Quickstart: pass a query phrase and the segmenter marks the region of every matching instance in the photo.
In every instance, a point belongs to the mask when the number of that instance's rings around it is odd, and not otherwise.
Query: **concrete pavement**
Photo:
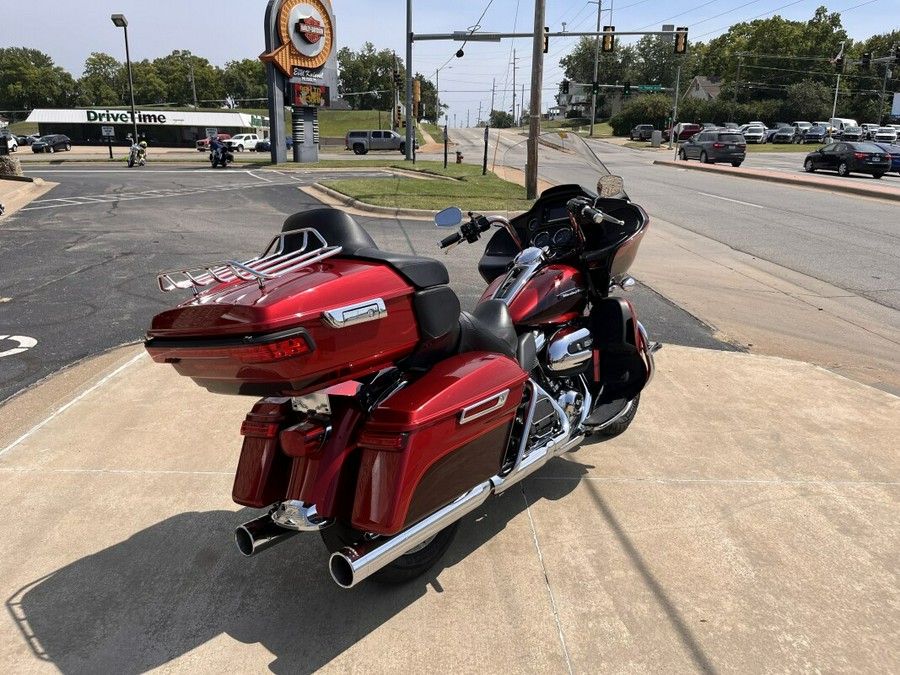
[[[8,611],[0,632],[0,658],[9,672],[143,672],[160,666],[168,672],[448,672],[616,673],[621,672],[890,672],[900,670],[900,542],[898,538],[900,399],[807,364],[770,357],[667,346],[658,355],[659,370],[628,433],[609,441],[588,443],[467,518],[442,564],[419,580],[395,588],[366,583],[348,592],[337,588],[327,573],[327,553],[316,535],[300,535],[250,560],[239,555],[231,542],[232,529],[255,514],[230,502],[230,486],[240,447],[238,428],[253,398],[214,396],[148,359],[140,346],[126,347],[75,367],[5,404],[0,435],[0,586]]]
[[[0,623],[0,660],[9,672],[244,672],[609,673],[894,672],[900,670],[900,458],[900,397],[797,360],[667,345],[657,356],[659,370],[629,431],[613,440],[585,444],[467,518],[443,562],[421,579],[397,588],[365,583],[349,592],[336,587],[327,573],[327,553],[316,535],[300,535],[250,560],[239,555],[231,542],[233,528],[256,514],[230,502],[231,483],[240,448],[239,424],[255,399],[212,395],[146,357],[141,346],[124,347],[71,367],[0,406],[0,588],[8,611]],[[702,262],[722,255],[672,234],[656,220],[636,263],[635,274],[665,294],[686,295],[698,282],[727,294],[778,292],[778,312],[795,317],[797,302],[827,302],[829,290],[774,284],[747,261],[731,260],[715,273]],[[889,335],[872,369],[890,367]],[[705,296],[691,311],[704,316],[717,303]],[[815,323],[799,323],[797,331],[815,330]],[[754,317],[736,323],[750,332]]]

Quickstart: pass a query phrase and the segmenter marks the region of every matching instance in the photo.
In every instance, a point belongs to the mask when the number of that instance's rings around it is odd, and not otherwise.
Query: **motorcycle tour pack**
[[[260,256],[246,261],[222,261],[159,273],[161,291],[190,291],[190,298],[154,317],[144,345],[152,358],[214,393],[257,397],[240,428],[243,441],[231,495],[237,504],[265,511],[234,531],[240,553],[251,556],[300,532],[319,532],[330,554],[328,568],[334,581],[347,589],[369,577],[388,582],[406,581],[427,571],[447,549],[462,517],[592,435],[620,434],[634,418],[642,389],[652,379],[654,349],[629,302],[609,292],[635,283],[626,275],[650,219],[612,180],[614,194],[607,197],[573,183],[546,189],[528,210],[509,218],[446,210],[435,216],[436,224],[459,228],[440,244],[449,249],[463,242],[476,243],[492,229],[478,268],[487,288],[472,312],[462,311],[445,266],[434,258],[384,251],[350,215],[335,208],[318,208],[291,215]]]

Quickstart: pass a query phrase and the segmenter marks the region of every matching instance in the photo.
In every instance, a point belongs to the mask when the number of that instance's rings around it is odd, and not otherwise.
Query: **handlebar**
[[[439,248],[443,249],[454,245],[460,242],[463,238],[461,233],[456,232],[446,237],[439,242]]]
[[[567,206],[574,216],[590,220],[595,223],[600,224],[604,222],[609,222],[620,226],[624,226],[625,222],[610,215],[603,212],[603,211],[592,206],[592,203],[584,198],[573,198],[567,202]]]

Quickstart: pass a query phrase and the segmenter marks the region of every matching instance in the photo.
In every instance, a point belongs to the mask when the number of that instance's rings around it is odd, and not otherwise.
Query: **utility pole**
[[[516,62],[517,58],[516,55],[516,51],[514,48],[513,52],[513,56],[512,73],[513,77],[512,96],[512,112],[513,122],[512,126],[517,126],[516,121],[516,68],[517,70]]]
[[[470,110],[467,109],[467,115],[466,128],[469,128],[470,126]]]
[[[412,14],[412,0],[407,0],[406,55],[406,117],[405,152],[407,161],[414,159],[414,149],[415,133],[414,129],[415,117],[412,113],[412,79],[413,75],[412,54],[412,39],[413,35]]]
[[[733,122],[735,119],[737,100],[738,90],[740,86],[740,76],[743,57],[743,53],[738,53],[739,58],[736,83],[734,91],[732,108],[731,115],[731,121]]]
[[[680,93],[680,79],[681,63],[679,58],[676,74],[676,84],[672,118],[669,142],[669,149],[673,149],[673,140],[675,136],[675,127],[678,115],[678,104]]]
[[[489,115],[493,112],[495,103],[495,86],[496,82],[495,78],[492,79],[491,102],[490,108]]]
[[[477,115],[476,126],[481,123],[481,119],[482,103],[483,102],[479,101],[479,106]]]
[[[884,113],[884,102],[886,87],[886,83],[889,78],[892,77],[892,69],[890,64],[885,64],[885,72],[882,89],[880,97],[879,114],[879,125],[883,125]]]
[[[598,82],[598,76],[600,39],[602,0],[597,0],[598,7],[597,22],[597,32],[595,49],[593,82]],[[591,110],[590,131],[588,136],[593,137],[596,114],[596,96],[592,83]]]
[[[524,84],[522,84],[521,89],[521,94],[519,106],[520,110],[520,114],[519,117],[520,125],[522,122],[522,114],[524,107]]]
[[[529,116],[529,133],[527,147],[526,180],[526,195],[527,199],[533,199],[537,196],[538,156],[538,137],[540,133],[541,91],[543,77],[543,27],[545,19],[546,0],[535,0],[533,47],[531,82],[531,92]]]
[[[834,118],[836,114],[836,108],[838,97],[840,83],[841,73],[844,63],[844,40],[840,44],[840,49],[838,58],[840,59],[839,65],[840,69],[837,74],[835,92],[832,114],[831,117]]]

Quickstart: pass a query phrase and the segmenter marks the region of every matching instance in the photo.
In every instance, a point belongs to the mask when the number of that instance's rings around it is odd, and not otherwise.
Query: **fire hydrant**
[[[462,153],[460,152],[462,151],[457,150],[456,153],[456,163],[458,164],[462,163],[463,158],[464,158]]]

